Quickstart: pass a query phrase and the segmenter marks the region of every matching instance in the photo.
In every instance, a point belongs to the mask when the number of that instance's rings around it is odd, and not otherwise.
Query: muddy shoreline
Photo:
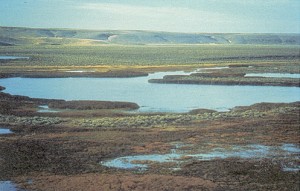
[[[300,81],[298,80],[275,80],[267,80],[264,78],[250,78],[243,80],[245,79],[224,79],[220,80],[215,78],[205,79],[206,78],[194,79],[189,79],[184,76],[175,76],[177,77],[171,76],[165,76],[165,78],[163,79],[153,79],[149,80],[149,83],[153,83],[172,84],[188,84],[209,85],[241,85],[262,86],[277,86],[296,87],[300,87]]]
[[[60,116],[72,117],[74,113],[74,117],[79,116],[90,115],[99,116],[107,114],[108,115],[115,113],[122,113],[122,111],[134,110],[140,108],[136,103],[127,102],[97,101],[68,101],[56,99],[50,99],[32,98],[25,96],[11,95],[7,93],[0,92],[0,114],[3,115],[28,116],[47,116],[51,117]],[[51,109],[64,109],[66,112],[58,113],[40,113],[39,111],[43,105],[47,105]],[[5,88],[0,86],[0,88],[5,89]],[[103,111],[102,113],[98,111]]]
[[[31,78],[62,78],[79,77],[100,78],[124,78],[135,77],[148,76],[148,73],[143,72],[129,71],[118,71],[98,72],[83,71],[77,70],[79,71],[74,70],[76,71],[64,71],[66,72],[55,71],[31,72],[26,71],[14,73],[10,72],[0,73],[0,78],[10,78],[14,77]]]
[[[269,66],[267,67],[263,65],[246,65],[244,64],[238,65],[230,64],[227,68],[220,70],[205,70],[195,73],[188,75],[167,75],[162,78],[164,79],[151,79],[147,82],[152,83],[179,84],[188,84],[211,85],[242,85],[265,86],[279,86],[296,87],[300,87],[300,78],[269,77],[249,77],[245,75],[248,73],[257,73],[267,71],[267,73],[272,73],[272,72],[281,74],[282,73],[286,74],[293,73],[299,73],[299,69],[293,67],[296,66],[290,66],[274,65],[273,68]]]

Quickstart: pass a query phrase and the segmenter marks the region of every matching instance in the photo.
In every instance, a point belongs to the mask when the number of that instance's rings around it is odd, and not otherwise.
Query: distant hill
[[[115,30],[117,31],[110,30],[106,31],[88,30],[58,29],[41,29],[31,28],[9,27],[0,27],[0,46],[5,46],[29,44],[49,44],[53,45],[66,44],[102,44],[106,43],[109,44],[250,44],[273,45],[300,45],[300,34],[273,34],[223,33],[176,33],[164,32],[142,31],[131,31]]]

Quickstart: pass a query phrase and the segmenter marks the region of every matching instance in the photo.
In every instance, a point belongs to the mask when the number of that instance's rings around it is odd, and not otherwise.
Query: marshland
[[[33,36],[18,39],[0,47],[0,90],[0,186],[12,189],[35,190],[299,190],[299,123],[300,90],[299,85],[299,35],[294,35],[286,42],[267,44],[262,40],[254,43],[216,44],[151,44],[111,43],[99,40],[70,38],[64,41],[55,37],[39,37]]]

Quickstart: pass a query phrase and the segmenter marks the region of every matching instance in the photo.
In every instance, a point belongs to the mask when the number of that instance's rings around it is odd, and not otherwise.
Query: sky
[[[28,27],[35,28],[61,28],[84,29],[109,30],[144,30],[195,33],[207,32],[208,33],[300,33],[300,0],[0,0],[0,26]]]

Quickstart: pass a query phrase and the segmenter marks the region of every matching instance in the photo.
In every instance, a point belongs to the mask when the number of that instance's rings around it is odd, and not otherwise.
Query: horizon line
[[[294,32],[188,32],[170,31],[151,30],[141,29],[97,29],[79,28],[69,28],[51,27],[37,27],[19,26],[4,26],[0,25],[0,28],[20,28],[27,29],[52,30],[70,30],[89,31],[101,31],[105,32],[104,31],[110,32],[108,31],[123,31],[134,32],[132,31],[141,32],[154,32],[168,33],[195,34],[300,34],[300,33]]]

